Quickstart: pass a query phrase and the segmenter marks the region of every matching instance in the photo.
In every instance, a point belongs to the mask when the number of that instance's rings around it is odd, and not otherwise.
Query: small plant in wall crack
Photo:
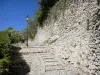
[[[45,40],[44,43],[44,44],[48,44],[49,42],[49,40]]]

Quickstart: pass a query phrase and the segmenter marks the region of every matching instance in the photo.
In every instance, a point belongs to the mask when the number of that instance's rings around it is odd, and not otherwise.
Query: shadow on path
[[[22,56],[19,51],[22,49],[19,47],[13,47],[12,50],[13,50],[12,55],[12,63],[10,67],[10,74],[8,75],[27,75],[28,73],[29,71],[30,73],[30,69],[29,66],[22,57]]]

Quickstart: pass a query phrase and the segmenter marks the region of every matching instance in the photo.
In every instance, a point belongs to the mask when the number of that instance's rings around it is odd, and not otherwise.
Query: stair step
[[[55,58],[47,57],[42,58],[45,59],[53,59]]]
[[[64,68],[60,68],[62,69],[46,69],[45,72],[52,71],[57,71],[64,70]]]
[[[63,70],[56,70],[52,71],[45,71],[45,75],[66,75],[66,72]]]
[[[43,60],[46,62],[59,62],[56,60]]]
[[[48,56],[50,55],[46,56],[40,56],[43,58],[56,58],[53,56]]]
[[[57,62],[45,62],[44,61],[45,65],[57,65],[61,63]]]
[[[46,55],[50,55],[51,57],[51,54],[47,53],[44,54],[44,53],[39,54],[43,56]]]
[[[46,65],[45,68],[46,71],[50,71],[57,70],[64,70],[63,66],[61,65]]]
[[[52,69],[57,68],[55,69],[63,68],[63,66],[61,65],[46,65],[45,68],[48,69]]]
[[[43,60],[52,60],[50,61],[54,60],[53,61],[57,59],[51,58],[43,58]]]
[[[61,64],[54,64],[52,65],[45,65],[46,67],[50,67],[53,66],[51,67],[56,66],[61,66]]]

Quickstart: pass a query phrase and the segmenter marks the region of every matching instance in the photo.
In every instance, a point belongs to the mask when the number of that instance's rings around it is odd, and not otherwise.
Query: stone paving
[[[50,52],[48,48],[44,47],[30,47],[26,48],[28,47],[23,47],[20,51],[21,54],[23,59],[24,59],[29,66],[30,68],[30,73],[29,71],[28,75],[66,75],[65,69],[63,65],[55,58],[55,55]]]

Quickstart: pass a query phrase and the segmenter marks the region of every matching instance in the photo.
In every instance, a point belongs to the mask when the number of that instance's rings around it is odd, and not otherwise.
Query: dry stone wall
[[[71,0],[71,2],[68,6],[67,1],[67,0],[64,0],[65,2],[66,1],[66,6],[64,12],[62,9],[58,8],[57,7],[58,4],[60,6],[63,0],[61,0],[53,7],[56,8],[58,12],[55,12],[58,14],[56,19],[54,19],[51,13],[49,15],[47,19],[44,23],[44,27],[43,28],[39,28],[34,42],[39,44],[42,45],[48,44],[52,49],[51,49],[54,54],[55,54],[59,61],[61,61],[64,65],[67,72],[68,72],[67,75],[100,75],[100,0]],[[44,41],[47,41],[45,44]],[[70,73],[73,72],[73,74]]]

